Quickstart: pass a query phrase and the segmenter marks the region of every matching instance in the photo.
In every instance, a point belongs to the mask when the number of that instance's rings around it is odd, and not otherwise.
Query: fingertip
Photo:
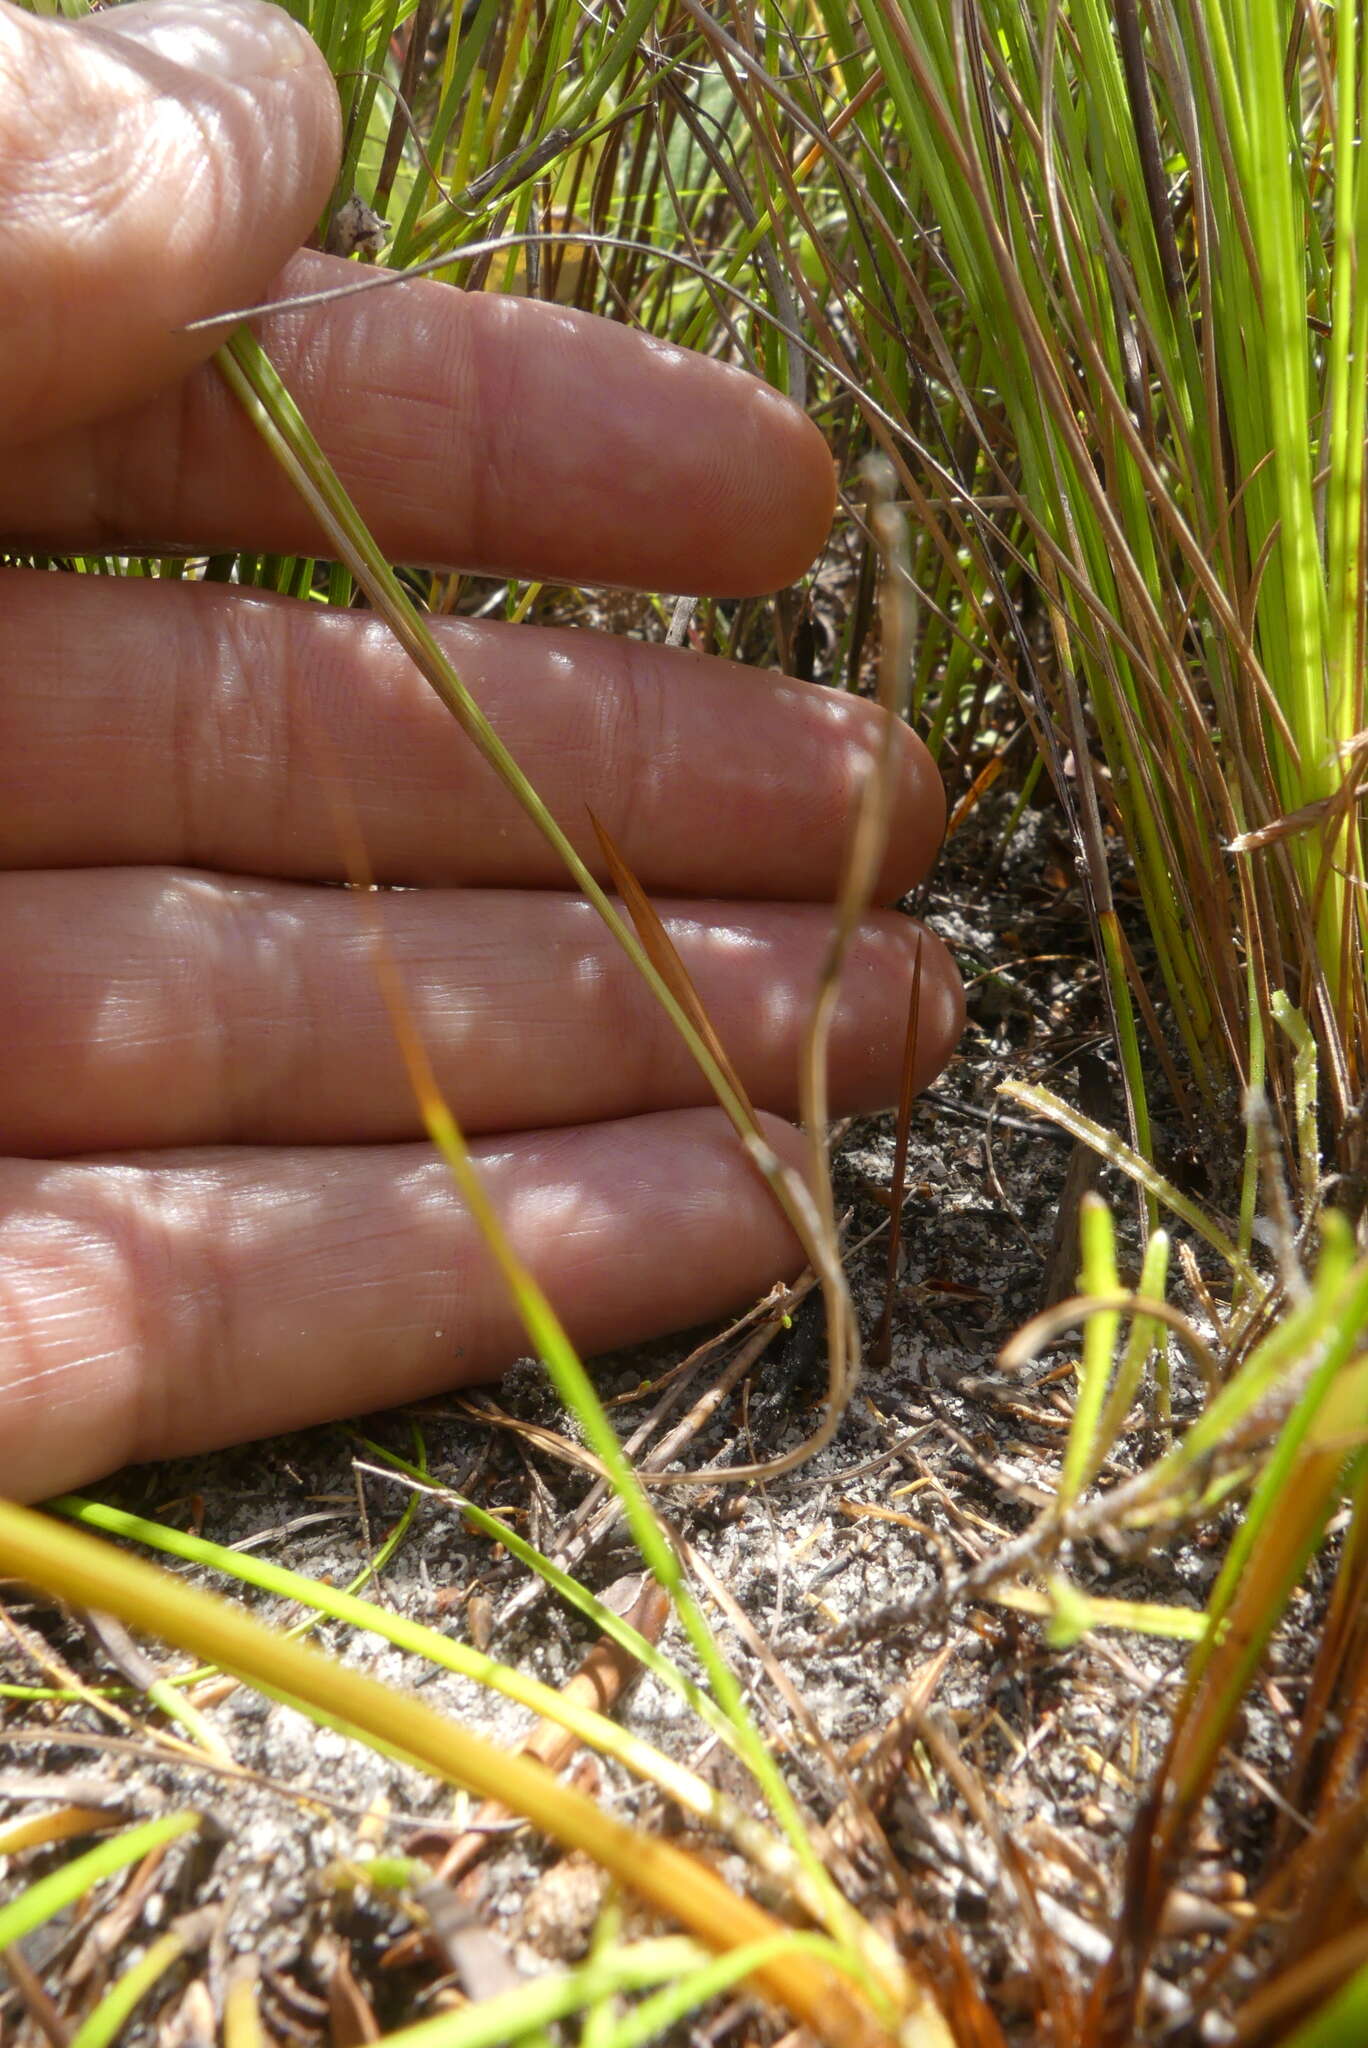
[[[962,982],[949,948],[931,929],[895,913],[878,913],[864,921],[843,970],[841,1000],[832,1041],[830,1087],[833,1110],[843,1114],[871,1114],[891,1109],[901,1098],[908,1026],[915,1025],[911,1083],[914,1095],[927,1087],[946,1066],[963,1032],[965,1009]]]
[[[837,479],[832,455],[821,432],[797,405],[769,386],[750,379],[744,413],[731,445],[733,475],[730,480],[734,506],[728,525],[733,545],[708,587],[712,594],[729,597],[754,595],[790,586],[806,573],[826,543],[837,503]]]
[[[947,1065],[963,1034],[966,1015],[964,987],[956,962],[946,942],[928,928],[919,924],[912,926],[912,959],[908,984],[909,1004],[915,999],[917,1007],[917,1041],[913,1084],[918,1091],[929,1085]]]
[[[0,69],[22,80],[0,112],[0,252],[6,277],[23,281],[0,340],[0,361],[12,438],[29,439],[91,421],[149,395],[211,354],[219,335],[183,333],[187,322],[254,299],[308,233],[328,196],[341,142],[336,88],[323,56],[302,28],[267,0],[132,0],[132,4],[76,21],[30,19],[0,6]]]
[[[756,1166],[755,1175],[757,1282],[751,1292],[778,1279],[789,1281],[796,1277],[805,1262],[800,1243],[771,1186]],[[800,1127],[774,1112],[760,1110],[756,1119],[760,1136],[780,1164],[807,1183],[812,1157],[810,1145]]]
[[[762,1138],[783,1165],[805,1174],[810,1163],[811,1150],[801,1130],[789,1120],[773,1112],[761,1110],[757,1114],[757,1121]],[[776,1216],[781,1213],[775,1203]]]
[[[887,844],[876,891],[877,901],[894,902],[924,880],[944,840],[947,812],[944,784],[938,767],[922,739],[901,719],[896,721],[894,745],[896,757]]]
[[[481,571],[731,598],[780,588],[803,574],[825,541],[835,504],[834,466],[821,434],[793,403],[755,376],[678,344],[575,309],[415,281],[406,285],[403,308],[358,306],[331,322],[334,333],[347,332],[347,361],[364,361],[377,389],[410,392],[432,426],[425,446],[433,477],[425,489],[404,469],[413,517],[406,559],[449,558]]]

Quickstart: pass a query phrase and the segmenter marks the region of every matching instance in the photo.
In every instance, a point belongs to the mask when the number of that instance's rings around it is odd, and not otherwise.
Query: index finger
[[[800,575],[823,544],[834,506],[833,465],[820,434],[790,401],[746,373],[573,309],[417,280],[321,306],[265,316],[259,330],[270,355],[379,542],[391,559],[562,581],[733,596],[780,587]],[[0,531],[42,550],[326,553],[325,541],[211,365],[156,399],[97,424],[39,441],[0,483]],[[305,251],[286,268],[276,295],[324,289],[357,274],[341,261]]]

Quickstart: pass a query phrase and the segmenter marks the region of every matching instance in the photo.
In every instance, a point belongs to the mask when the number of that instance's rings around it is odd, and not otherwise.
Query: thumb
[[[309,232],[327,199],[339,154],[339,114],[335,88],[323,56],[302,29],[268,0],[142,0],[75,22],[31,17],[0,0],[0,441],[23,442],[122,408],[187,373],[223,336],[182,333],[185,322],[256,299]]]

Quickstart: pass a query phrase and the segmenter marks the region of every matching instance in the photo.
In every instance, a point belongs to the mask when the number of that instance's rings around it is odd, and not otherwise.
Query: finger
[[[90,1480],[126,1462],[187,1453],[400,1402],[493,1375],[527,1347],[505,1289],[440,1165],[423,1146],[352,1151],[178,1156],[174,1160],[54,1165],[11,1163],[0,1169],[0,1494],[35,1499]],[[750,1302],[776,1278],[794,1275],[802,1259],[772,1199],[718,1112],[689,1112],[518,1139],[479,1148],[484,1176],[508,1231],[586,1355],[721,1314]],[[772,1124],[766,1136],[794,1164],[802,1148],[793,1130]]]
[[[0,953],[14,982],[0,1080],[0,1148],[16,1154],[226,1143],[358,1143],[419,1137],[422,1130],[381,988],[378,938],[398,966],[407,1005],[458,1122],[474,1132],[602,1120],[711,1101],[710,1087],[651,994],[589,904],[563,894],[402,892],[377,900],[339,891],[225,881],[156,869],[0,877]],[[749,1093],[766,1108],[797,1113],[800,1050],[830,940],[832,913],[809,906],[660,905],[668,930]],[[963,1021],[959,982],[945,948],[929,934],[892,913],[866,921],[847,966],[831,1050],[830,1083],[836,1113],[874,1110],[896,1100],[914,967],[920,957],[917,1084],[927,1082],[948,1058]]]
[[[823,544],[835,504],[833,466],[818,430],[777,392],[736,370],[597,318],[552,306],[418,280],[261,323],[269,351],[358,507],[390,559],[570,581],[731,595],[771,589],[797,579]],[[0,480],[0,529],[46,550],[248,549],[307,555],[326,551],[324,540],[216,372],[204,369],[172,393],[100,424],[36,443],[21,476]],[[356,277],[355,266],[305,253],[290,265],[280,289],[297,291]]]
[[[336,799],[342,795],[376,874],[386,881],[564,887],[565,868],[376,619],[208,586],[8,571],[1,587],[7,626],[0,638],[0,866],[161,862],[315,880],[347,873]],[[857,797],[882,739],[882,714],[857,698],[677,650],[588,634],[439,621],[438,636],[534,786],[596,873],[603,870],[588,811],[599,815],[646,887],[686,894],[830,899],[837,885]],[[879,893],[889,901],[923,877],[941,838],[945,808],[939,775],[921,743],[899,726],[891,828]]]
[[[37,19],[9,5],[0,6],[0,259],[7,305],[0,331],[0,440],[34,442],[138,403],[206,358],[219,336],[184,334],[184,323],[257,294],[309,232],[328,195],[340,147],[337,95],[322,54],[282,9],[252,0],[145,0],[75,23]],[[79,494],[82,479],[68,475],[66,488]]]

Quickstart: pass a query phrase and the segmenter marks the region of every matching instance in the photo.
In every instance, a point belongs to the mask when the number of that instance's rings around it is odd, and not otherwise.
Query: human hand
[[[668,1023],[542,842],[375,619],[202,583],[51,574],[0,570],[0,1005],[0,1492],[36,1498],[117,1467],[404,1400],[494,1373],[525,1347],[513,1308],[422,1133],[377,985],[366,923],[344,890],[327,775],[347,786],[378,878],[415,887],[383,897],[384,925],[420,1032],[511,1232],[582,1348],[590,1352],[735,1309],[801,1262],[786,1226]],[[324,546],[184,324],[219,309],[338,279],[338,262],[295,251],[327,198],[338,149],[336,96],[322,59],[282,12],[253,0],[148,0],[67,25],[0,9],[0,434],[0,547],[48,551],[251,550],[307,554]],[[791,581],[821,545],[832,507],[831,465],[816,430],[774,393],[735,372],[558,308],[417,283],[262,322],[263,339],[389,556],[572,581],[741,594]],[[599,636],[452,622],[439,628],[458,670],[592,865],[591,805],[655,898],[752,1096],[780,1118],[795,1111],[798,1040],[824,945],[853,799],[881,726],[869,705],[699,656]],[[834,1106],[867,1109],[894,1096],[917,928],[880,913],[865,921],[847,973],[831,1057]],[[900,731],[898,793],[881,895],[890,901],[924,872],[943,827],[940,785],[919,743]],[[961,1025],[959,984],[943,947],[923,939],[918,1081],[943,1064]],[[775,1149],[800,1161],[797,1132],[771,1118]]]

